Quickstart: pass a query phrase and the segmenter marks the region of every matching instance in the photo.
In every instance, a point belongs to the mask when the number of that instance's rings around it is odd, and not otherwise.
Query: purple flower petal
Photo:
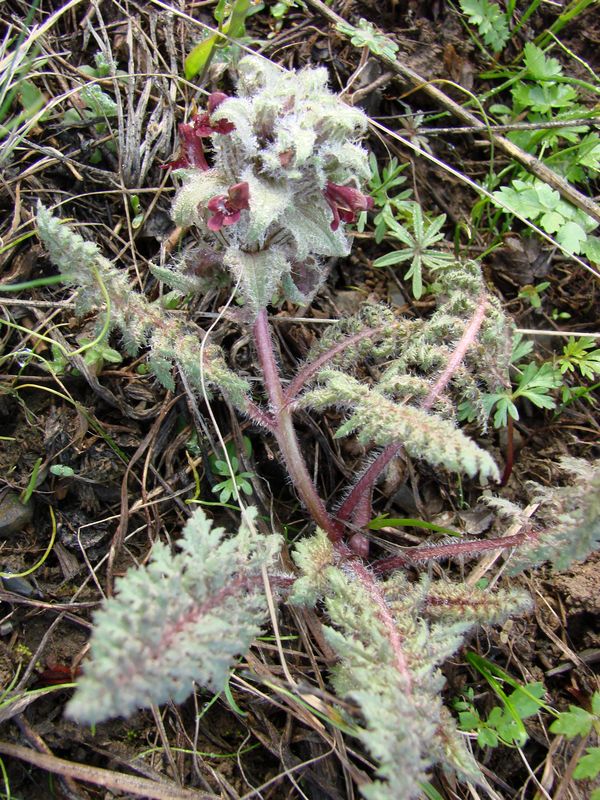
[[[234,130],[235,126],[228,119],[218,120],[215,124],[211,123],[209,113],[206,112],[195,116],[192,121],[196,135],[203,138],[211,136],[216,133],[221,134],[227,134]]]
[[[245,209],[249,209],[249,185],[246,181],[233,185],[229,188],[228,193],[229,202],[232,208],[238,210]]]
[[[193,127],[187,124],[180,124],[178,128],[180,140],[181,154],[180,158],[187,158],[188,163],[187,166],[195,167],[205,171],[209,169],[204,152],[201,140],[196,133]]]
[[[227,195],[220,195],[214,197],[209,200],[207,204],[207,208],[211,211],[216,213],[219,212],[226,212]]]
[[[247,181],[232,185],[228,190],[228,194],[215,196],[208,201],[207,208],[213,215],[207,220],[207,225],[210,230],[217,231],[224,226],[229,226],[235,224],[240,218],[241,214],[241,210],[249,208],[249,186]]]
[[[236,210],[225,215],[223,222],[223,226],[229,226],[235,224],[239,219],[241,215],[241,210]]]
[[[164,164],[160,165],[160,169],[171,169],[173,170],[181,168],[185,168],[190,166],[188,158],[184,156],[171,161]]]
[[[365,211],[373,208],[374,202],[370,196],[364,194],[354,187],[338,185],[328,180],[324,193],[325,199],[332,211],[333,215],[333,219],[331,225],[331,230],[336,230],[339,226],[340,220],[344,222],[350,223],[355,221],[357,211]]]
[[[325,194],[325,199],[329,206],[331,210],[333,215],[333,219],[330,226],[333,231],[335,231],[338,229],[340,222],[340,216],[338,210],[337,204],[334,202]]]
[[[222,212],[217,212],[207,220],[207,227],[211,230],[215,232],[219,231],[223,225],[225,220],[225,214]]]
[[[209,96],[207,106],[209,114],[212,114],[221,103],[228,99],[228,95],[222,92],[212,92]]]

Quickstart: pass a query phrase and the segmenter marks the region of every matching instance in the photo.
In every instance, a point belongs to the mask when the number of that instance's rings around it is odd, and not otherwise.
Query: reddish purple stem
[[[384,628],[392,650],[397,670],[404,680],[406,693],[412,692],[412,678],[402,646],[402,638],[377,576],[415,562],[435,558],[472,555],[476,553],[521,544],[529,537],[525,534],[491,540],[449,543],[427,548],[412,548],[408,553],[376,562],[371,571],[365,567],[362,558],[368,553],[364,542],[357,540],[351,548],[342,541],[345,527],[342,523],[355,515],[359,515],[361,525],[365,524],[371,509],[371,493],[376,480],[383,469],[400,450],[402,445],[388,446],[365,471],[339,510],[340,521],[334,520],[328,512],[312,481],[298,442],[293,423],[290,402],[310,378],[343,347],[337,346],[321,356],[303,370],[284,392],[275,358],[266,309],[259,310],[254,326],[255,341],[271,409],[267,416],[252,404],[249,414],[256,416],[257,410],[276,438],[294,486],[316,524],[326,532],[345,568],[365,590],[377,608],[377,615]],[[448,384],[476,337],[484,316],[486,302],[482,302],[465,331],[444,371],[424,401],[423,408],[428,410]],[[356,341],[368,334],[363,333],[352,338]]]
[[[285,391],[286,402],[290,403],[294,401],[301,390],[314,376],[319,371],[330,361],[349,347],[356,344],[362,340],[368,338],[375,337],[383,332],[384,328],[382,326],[377,328],[365,330],[351,336],[338,343],[319,356],[313,361],[307,364],[298,372]]]
[[[510,536],[481,540],[459,541],[424,547],[407,548],[403,555],[399,555],[377,561],[372,567],[375,575],[382,575],[397,569],[423,562],[440,559],[461,557],[472,557],[491,550],[508,549],[521,545],[532,538],[532,533],[521,533]]]
[[[352,517],[354,512],[357,507],[365,497],[370,497],[377,479],[386,467],[392,460],[402,450],[402,445],[398,444],[394,444],[387,447],[379,454],[363,472],[338,510],[337,515],[338,519],[345,521],[349,521]]]
[[[486,299],[482,297],[478,306],[469,324],[466,328],[446,367],[424,400],[421,406],[424,410],[430,410],[439,396],[444,390],[450,381],[454,373],[464,359],[468,349],[475,340],[484,318],[486,306]],[[379,476],[390,462],[401,451],[401,445],[396,444],[387,446],[365,470],[338,511],[338,518],[344,521],[352,519],[356,507],[373,488]]]
[[[254,326],[255,341],[264,379],[264,385],[270,401],[273,424],[272,429],[282,454],[290,477],[295,488],[316,524],[324,530],[332,542],[338,542],[343,536],[343,527],[334,521],[328,512],[312,481],[298,442],[292,419],[291,411],[286,402],[278,368],[275,359],[266,309],[262,308],[258,313]]]

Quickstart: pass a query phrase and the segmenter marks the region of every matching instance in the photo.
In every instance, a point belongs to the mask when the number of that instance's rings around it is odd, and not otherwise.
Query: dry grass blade
[[[82,0],[71,0],[56,11],[41,25],[35,25],[13,52],[8,51],[11,43],[11,27],[8,26],[0,51],[0,106],[2,106],[10,92],[16,88],[16,84],[30,73],[37,61],[41,60],[36,51],[44,43],[44,38],[67,12],[79,4]],[[16,117],[17,125],[14,129],[8,130],[8,134],[0,149],[0,164],[7,163],[16,148],[32,128],[39,123],[46,110],[45,104],[40,110],[36,109],[36,113],[25,115],[25,120],[20,123],[20,116]],[[0,134],[6,134],[0,124]]]
[[[164,14],[160,19],[156,13],[150,12],[147,21],[123,11],[126,22],[126,29],[123,41],[127,51],[127,80],[124,86],[125,99],[121,94],[122,83],[116,75],[116,60],[112,50],[111,39],[99,7],[96,12],[97,26],[90,29],[107,63],[111,66],[113,87],[117,105],[118,137],[121,178],[125,187],[138,187],[143,185],[149,171],[158,158],[164,160],[168,155],[174,139],[175,120],[174,112],[179,80],[177,73],[173,24],[173,16]],[[167,65],[159,50],[159,36],[163,40],[169,60]],[[150,28],[146,33],[144,22]]]
[[[0,753],[28,763],[43,770],[69,778],[94,784],[109,789],[121,792],[127,792],[134,795],[152,800],[209,800],[213,800],[215,795],[198,792],[188,789],[184,789],[168,783],[160,784],[150,780],[105,769],[88,766],[76,763],[50,755],[33,751],[26,747],[5,742],[0,742]]]

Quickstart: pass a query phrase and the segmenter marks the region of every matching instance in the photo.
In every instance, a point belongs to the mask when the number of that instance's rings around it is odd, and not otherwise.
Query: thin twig
[[[600,124],[600,118],[594,117],[588,118],[581,118],[569,120],[553,120],[534,122],[524,122],[501,125],[490,125],[485,127],[485,131],[500,132],[506,132],[524,130],[533,130],[533,131],[585,125],[596,125]],[[428,135],[464,133],[481,133],[481,125],[475,126],[435,127],[418,127],[415,131],[417,135]]]
[[[21,745],[0,741],[0,753],[31,764],[40,769],[69,778],[83,781],[109,789],[136,795],[153,800],[216,800],[214,795],[181,788],[171,783],[160,784],[148,779],[69,761],[49,754],[39,753]]]
[[[546,330],[526,329],[516,328],[514,333],[519,333],[524,335],[539,336],[551,336],[574,337],[581,337],[600,338],[600,333],[594,333],[571,331],[560,331]]]

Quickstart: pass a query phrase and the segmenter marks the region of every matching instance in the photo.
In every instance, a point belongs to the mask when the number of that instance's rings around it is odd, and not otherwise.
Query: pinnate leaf
[[[357,430],[359,440],[363,443],[371,442],[379,446],[397,443],[403,444],[408,454],[416,458],[421,458],[434,466],[441,466],[451,471],[466,474],[473,477],[479,473],[481,480],[498,477],[498,471],[493,459],[466,436],[450,421],[407,404],[397,404],[381,393],[362,384],[355,379],[336,370],[323,370],[318,378],[327,385],[307,393],[304,399],[304,404],[316,408],[323,408],[334,406],[353,409],[351,416],[337,431],[336,437],[345,436]]]
[[[357,47],[367,47],[370,51],[376,55],[381,55],[393,60],[399,48],[397,44],[377,31],[371,23],[363,18],[361,18],[357,27],[355,27],[345,22],[337,23],[336,29],[350,38],[353,45]]]
[[[181,703],[191,692],[195,681],[217,692],[223,689],[236,656],[245,652],[259,631],[266,615],[266,603],[262,589],[261,569],[273,561],[280,547],[280,536],[260,537],[253,527],[255,509],[249,509],[236,536],[226,539],[222,528],[214,528],[202,510],[197,510],[185,526],[177,555],[162,543],[155,544],[148,565],[132,569],[116,583],[116,593],[96,615],[91,644],[91,661],[86,665],[76,693],[67,708],[68,715],[80,722],[94,723],[116,716],[127,716],[138,708],[173,700]]]
[[[505,15],[497,4],[486,0],[460,0],[461,10],[468,16],[470,23],[476,26],[485,43],[492,48],[495,52],[499,52],[506,44],[510,36]]]
[[[555,408],[555,400],[547,394],[552,390],[561,385],[561,379],[559,373],[551,363],[547,362],[538,367],[534,361],[526,365],[519,379],[518,387],[513,395],[513,399],[519,397],[525,397],[536,406],[542,408]]]

